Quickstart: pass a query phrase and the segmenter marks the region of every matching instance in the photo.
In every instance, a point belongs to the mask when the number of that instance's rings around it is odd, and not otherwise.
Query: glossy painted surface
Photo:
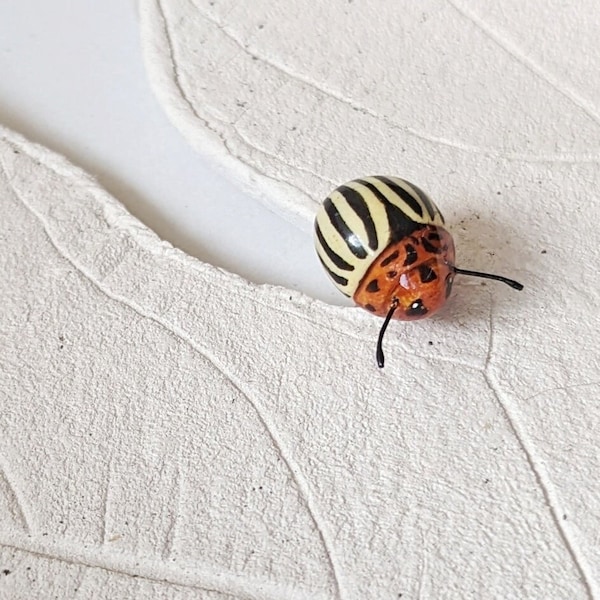
[[[444,305],[451,292],[454,275],[455,248],[452,238],[448,231],[442,227],[434,225],[424,226],[405,238],[388,246],[377,258],[366,273],[353,298],[358,305],[381,317],[385,317],[393,303],[397,302],[398,306],[392,318],[402,320],[415,320],[424,318],[434,313]]]
[[[315,218],[315,246],[323,267],[340,291],[349,297],[353,297],[370,267],[390,245],[400,241],[425,225],[443,225],[444,221],[440,212],[431,199],[415,185],[398,177],[384,176],[372,176],[353,180],[337,187],[330,193],[321,206]]]

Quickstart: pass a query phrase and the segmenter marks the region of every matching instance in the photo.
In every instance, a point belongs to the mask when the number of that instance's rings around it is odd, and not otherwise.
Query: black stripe
[[[366,258],[367,253],[362,243],[354,231],[353,232],[343,219],[339,211],[336,207],[331,199],[327,198],[324,202],[324,207],[332,225],[340,235],[350,250],[357,258],[362,259]]]
[[[423,217],[423,209],[419,203],[408,191],[404,189],[394,182],[386,177],[378,176],[377,178],[385,184],[408,205],[419,217]]]
[[[325,239],[319,227],[317,222],[315,222],[315,229],[317,238],[320,244],[330,260],[337,267],[341,269],[346,271],[350,271],[354,270],[354,266],[351,265],[338,255],[330,248]]]
[[[411,219],[397,206],[391,203],[387,197],[373,184],[363,179],[356,181],[368,188],[383,205],[385,209],[390,229],[390,240],[387,242],[395,242],[403,239],[424,226],[423,225]]]
[[[415,191],[424,205],[432,220],[434,220],[436,211],[434,206],[432,202],[426,194],[419,188],[415,184],[410,183],[410,185]],[[443,222],[443,216],[442,219]]]
[[[323,260],[319,254],[318,256],[319,260],[329,275],[337,284],[345,286],[348,284],[348,280],[345,278],[333,272],[326,264]]]
[[[378,244],[377,235],[375,225],[373,221],[371,213],[365,200],[361,193],[354,189],[343,185],[336,189],[344,196],[344,197],[352,209],[361,220],[365,228],[368,238],[368,245],[373,250],[377,250]]]

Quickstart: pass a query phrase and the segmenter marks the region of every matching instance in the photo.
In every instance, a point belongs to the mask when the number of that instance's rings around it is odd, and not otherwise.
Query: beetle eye
[[[419,298],[412,302],[408,309],[405,311],[407,316],[420,316],[425,315],[428,311],[424,305],[422,299]]]
[[[453,273],[449,273],[447,277],[446,278],[446,297],[447,299],[450,295],[452,291],[452,287],[454,279],[454,277]]]

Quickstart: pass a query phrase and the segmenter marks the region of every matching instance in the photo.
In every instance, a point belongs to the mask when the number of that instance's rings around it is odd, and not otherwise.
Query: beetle
[[[379,334],[376,355],[378,366],[384,367],[383,336],[391,319],[408,320],[422,319],[435,313],[443,306],[451,293],[456,274],[486,278],[504,282],[516,290],[523,290],[522,284],[502,276],[458,268],[455,264],[455,246],[451,235],[446,228],[443,216],[432,200],[417,186],[401,178],[388,176],[371,176],[350,181],[338,187],[329,194],[318,211],[315,220],[315,245],[318,256],[324,268],[338,289],[361,307],[385,320]]]

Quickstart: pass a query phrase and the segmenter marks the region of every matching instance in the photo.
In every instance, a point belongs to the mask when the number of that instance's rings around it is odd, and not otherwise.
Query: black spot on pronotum
[[[436,232],[432,232],[427,236],[429,240],[435,241],[439,241],[441,239],[439,234]]]
[[[431,253],[436,254],[440,253],[442,251],[440,247],[433,244],[427,239],[423,237],[422,242],[423,246],[427,252]]]
[[[368,284],[366,288],[367,292],[372,293],[378,292],[380,290],[379,285],[377,279],[372,279]]]
[[[399,255],[399,251],[397,249],[380,263],[382,267],[386,267],[397,259]]]
[[[406,315],[411,317],[416,316],[421,316],[425,315],[428,311],[424,305],[422,299],[415,300],[405,312]]]
[[[418,255],[415,248],[412,244],[406,244],[405,247],[406,254],[406,258],[404,262],[404,266],[408,266],[413,264],[418,259]]]
[[[397,277],[398,273],[398,272],[393,270],[387,272],[386,275],[389,279],[393,279]]]
[[[367,310],[371,312],[376,312],[376,308],[372,305],[371,304],[367,304],[363,307]]]
[[[427,283],[433,281],[437,279],[437,275],[433,269],[427,265],[421,265],[418,269],[420,278],[422,283]]]

